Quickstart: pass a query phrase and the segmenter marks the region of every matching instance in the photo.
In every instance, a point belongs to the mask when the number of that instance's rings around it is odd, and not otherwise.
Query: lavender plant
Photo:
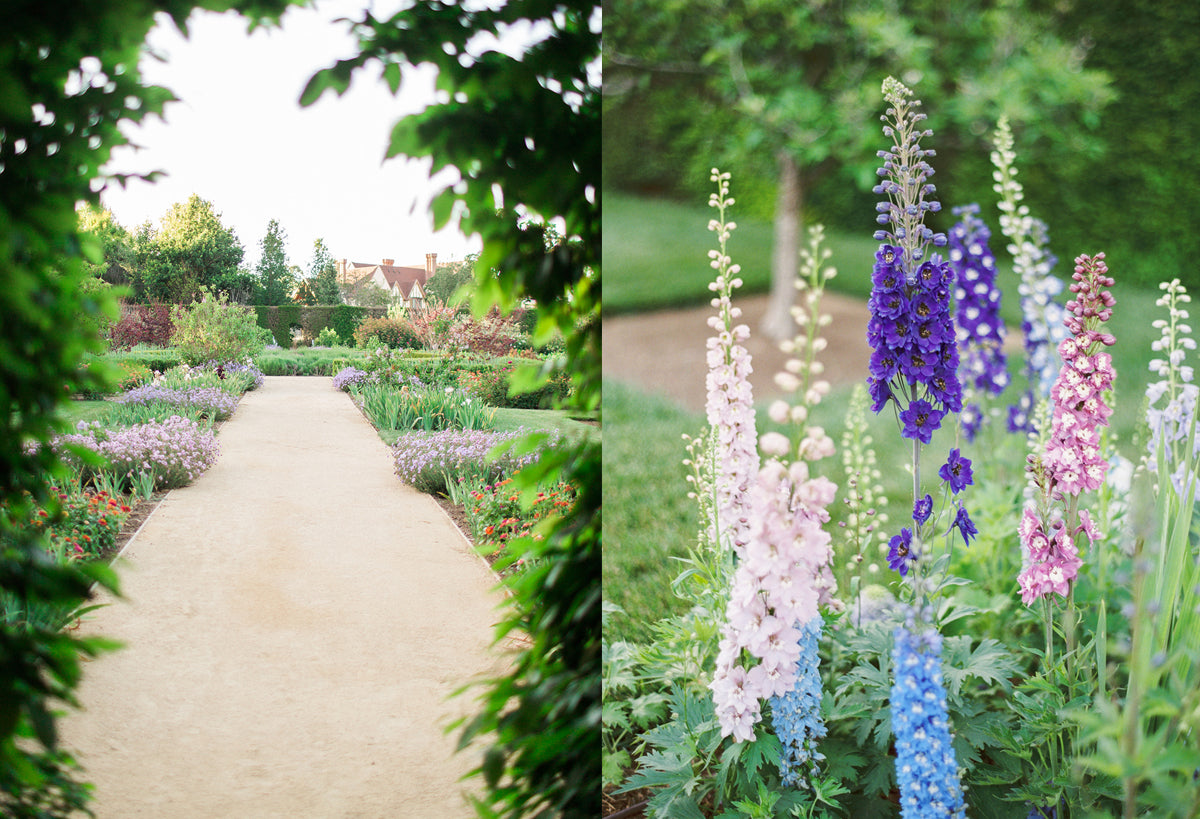
[[[398,438],[392,449],[397,477],[423,492],[432,494],[447,492],[446,481],[462,476],[469,480],[482,479],[490,482],[514,473],[537,458],[537,453],[517,454],[510,451],[496,457],[491,456],[492,451],[502,444],[519,440],[527,431],[493,432],[478,430],[444,430],[432,433],[418,432],[406,433]]]
[[[1023,204],[1023,187],[1017,180],[1013,135],[1007,119],[1002,116],[998,121],[991,160],[994,166],[994,189],[1000,196],[999,207],[1001,231],[1011,242],[1007,248],[1013,258],[1014,270],[1020,278],[1018,289],[1023,317],[1022,329],[1026,361],[1027,389],[1009,410],[1009,430],[1015,432],[1033,432],[1033,408],[1037,401],[1047,397],[1059,369],[1054,350],[1065,337],[1064,308],[1055,300],[1064,290],[1063,282],[1051,273],[1058,260],[1047,250],[1048,238],[1045,223],[1031,216],[1028,206]]]
[[[1006,356],[1004,352],[1005,328],[1000,316],[1001,294],[996,284],[996,270],[994,257],[988,245],[990,231],[978,215],[980,208],[976,203],[956,208],[952,211],[961,219],[949,230],[948,257],[956,272],[957,284],[955,292],[960,362],[959,372],[967,395],[1000,395],[1009,383]],[[960,419],[963,434],[968,441],[973,441],[984,421],[983,408],[967,396]]]
[[[170,489],[188,485],[216,462],[220,448],[213,431],[189,419],[173,416],[161,422],[156,421],[108,430],[97,423],[80,423],[75,433],[55,437],[51,444],[67,464],[87,474],[95,468],[78,455],[78,449],[89,450],[100,455],[104,463],[103,470],[132,484],[152,476],[155,489]]]
[[[149,406],[175,407],[186,406],[192,408],[200,415],[209,417],[216,421],[223,421],[231,417],[238,405],[240,396],[215,387],[194,387],[183,389],[174,389],[153,383],[130,390],[117,399],[120,404],[128,406]]]

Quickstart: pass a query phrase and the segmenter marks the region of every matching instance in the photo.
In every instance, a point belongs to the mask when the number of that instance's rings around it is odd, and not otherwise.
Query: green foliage
[[[465,301],[473,287],[478,254],[471,253],[460,262],[453,262],[439,266],[435,274],[429,277],[424,288],[428,300],[451,306]]]
[[[212,203],[193,193],[186,202],[174,204],[162,218],[157,229],[146,226],[135,241],[138,255],[138,269],[134,274],[141,279],[135,286],[149,302],[188,303],[199,297],[204,289],[223,294],[233,301],[245,300],[248,294],[238,269],[244,255],[244,248],[233,230],[224,226]]]
[[[221,362],[238,361],[261,352],[265,343],[261,329],[257,326],[254,314],[250,309],[229,303],[227,295],[216,297],[206,289],[201,289],[201,300],[188,307],[177,305],[173,307],[172,314],[175,329],[172,338],[182,361],[193,366],[212,361]]]
[[[281,305],[288,301],[296,282],[288,266],[285,249],[286,233],[275,219],[271,219],[268,224],[266,233],[260,242],[261,256],[254,270],[257,278],[256,289],[256,300],[267,305]],[[290,338],[288,344],[280,346],[290,346]]]
[[[264,375],[279,376],[332,376],[345,367],[354,366],[362,367],[362,357],[360,353],[342,348],[328,350],[299,347],[293,350],[268,350],[255,357],[255,363]]]
[[[328,325],[336,331],[343,344],[348,346],[353,343],[355,330],[367,314],[364,308],[341,304],[334,309]]]
[[[339,346],[342,342],[337,332],[330,327],[323,327],[317,335],[314,341],[314,346],[330,347]]]
[[[355,343],[362,348],[370,347],[373,339],[391,349],[416,349],[422,346],[419,335],[411,323],[404,319],[381,317],[368,317],[361,321],[354,332]]]
[[[133,259],[132,237],[126,229],[116,222],[111,211],[84,202],[78,208],[81,232],[87,235],[83,250],[89,259],[89,269],[93,276],[115,285],[130,284]]]
[[[320,237],[314,241],[314,250],[309,269],[309,278],[312,283],[314,298],[317,305],[334,305],[341,304],[342,300],[337,280],[336,263]]]

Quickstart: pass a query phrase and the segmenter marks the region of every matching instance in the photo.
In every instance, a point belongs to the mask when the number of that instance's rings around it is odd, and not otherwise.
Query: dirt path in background
[[[706,340],[714,333],[705,323],[714,310],[708,306],[619,316],[603,319],[603,376],[663,395],[691,410],[703,412],[705,404]],[[863,301],[827,291],[822,300],[821,311],[834,319],[822,332],[829,345],[818,357],[825,365],[824,377],[834,384],[865,381],[871,351],[866,341],[867,307]],[[772,381],[788,359],[759,329],[765,312],[768,295],[735,298],[734,304],[744,310],[741,320],[750,327],[751,335],[747,348],[753,359],[751,381],[756,402],[784,393]]]
[[[94,807],[98,819],[357,817],[472,818],[460,777],[478,763],[477,752],[454,753],[455,735],[443,733],[450,720],[475,712],[474,697],[448,698],[470,679],[503,671],[503,658],[490,645],[499,602],[494,576],[432,499],[404,485],[393,474],[390,453],[347,396],[332,389],[329,378],[276,378],[248,395],[220,432],[221,458],[195,485],[169,493],[117,562],[125,597],[89,617],[82,630],[122,641],[125,647],[88,663],[78,695],[85,710],[61,720],[63,742],[76,751],[96,789]]]

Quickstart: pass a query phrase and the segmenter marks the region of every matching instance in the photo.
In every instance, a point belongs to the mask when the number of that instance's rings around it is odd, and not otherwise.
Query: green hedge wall
[[[290,349],[292,345],[292,329],[300,328],[306,338],[315,338],[326,326],[336,330],[343,344],[352,345],[354,331],[362,320],[368,316],[387,317],[387,307],[359,307],[347,305],[308,306],[295,304],[286,304],[277,306],[254,305],[258,325],[269,330],[280,347]]]

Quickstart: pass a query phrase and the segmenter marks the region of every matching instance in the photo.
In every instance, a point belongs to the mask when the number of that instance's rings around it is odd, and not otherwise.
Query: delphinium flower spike
[[[1107,426],[1111,410],[1105,402],[1105,392],[1110,389],[1115,375],[1110,354],[1102,351],[1116,340],[1101,327],[1111,316],[1114,300],[1108,289],[1113,285],[1102,252],[1093,257],[1081,255],[1076,261],[1066,326],[1071,335],[1058,346],[1063,362],[1050,394],[1053,401],[1051,426],[1043,451],[1031,455],[1028,470],[1038,493],[1026,507],[1017,530],[1024,550],[1024,563],[1018,581],[1023,601],[1028,605],[1053,593],[1067,598],[1082,563],[1075,540],[1082,531],[1092,545],[1101,537],[1086,509],[1079,509],[1078,497],[1082,492],[1098,489],[1104,481],[1108,465],[1100,453],[1100,426]]]
[[[1000,317],[1001,294],[996,285],[996,270],[994,257],[989,247],[990,230],[978,215],[980,210],[976,203],[953,209],[960,219],[950,230],[948,256],[957,273],[956,316],[961,361],[959,370],[965,391],[979,395],[1000,395],[1009,383],[1006,356],[1004,352],[1005,327]],[[979,404],[966,398],[961,418],[963,434],[969,442],[973,440],[983,423],[983,411]]]
[[[942,636],[934,629],[916,635],[904,626],[894,630],[894,681],[890,701],[890,713],[895,742],[897,782],[900,790],[901,818],[906,819],[925,819],[965,817],[965,808],[947,713],[946,693],[942,681],[941,656]]]
[[[1007,248],[1013,257],[1014,270],[1020,278],[1018,289],[1023,317],[1022,326],[1026,359],[1027,390],[1010,410],[1009,429],[1014,432],[1033,432],[1033,409],[1038,400],[1047,397],[1058,371],[1058,363],[1054,351],[1065,337],[1063,308],[1055,299],[1063,290],[1063,282],[1051,273],[1057,259],[1047,251],[1048,237],[1045,223],[1031,216],[1028,206],[1021,204],[1024,189],[1017,180],[1013,135],[1006,117],[1000,117],[995,136],[995,149],[991,154],[995,182],[994,189],[1001,197],[998,204],[1001,230],[1011,243]]]
[[[762,716],[762,700],[770,699],[785,746],[781,770],[787,783],[805,784],[816,762],[813,745],[825,733],[819,710],[819,676],[815,693],[811,687],[817,663],[816,636],[820,632],[819,606],[833,604],[834,581],[829,566],[832,553],[829,534],[823,529],[836,488],[828,479],[810,474],[809,461],[833,455],[833,443],[820,428],[806,427],[798,446],[781,433],[764,434],[761,445],[768,458],[756,471],[741,498],[740,516],[747,524],[730,588],[716,664],[710,686],[722,734],[740,741],[751,739]],[[823,391],[808,384],[812,354],[820,347],[813,334],[806,334],[807,342],[793,351],[805,354],[809,364],[789,369],[805,387],[801,400],[818,401]],[[783,420],[806,417],[785,406]],[[815,309],[816,302],[809,298],[805,304]],[[813,314],[814,328],[821,323]]]
[[[875,233],[875,238],[883,243],[876,254],[867,336],[872,348],[868,386],[876,413],[894,401],[902,436],[913,441],[913,509],[924,495],[920,483],[920,444],[929,444],[946,415],[962,411],[962,392],[958,376],[959,354],[951,301],[956,279],[953,266],[936,254],[930,255],[930,246],[946,245],[946,237],[924,226],[925,214],[939,211],[934,186],[927,181],[934,174],[926,159],[934,153],[919,143],[932,132],[917,128],[925,116],[916,110],[920,102],[910,100],[912,92],[890,77],[884,82],[883,93],[888,104],[882,132],[894,142],[892,148],[878,153],[884,161],[878,173],[884,179],[874,190],[888,198],[877,205],[877,221],[886,228]],[[920,559],[930,517],[923,513],[914,515],[912,528],[904,527],[889,543],[888,564],[903,576],[908,576],[910,567]]]
[[[730,174],[713,169],[711,179],[719,188],[710,198],[709,205],[717,209],[719,217],[710,221],[708,227],[718,235],[719,249],[709,251],[710,265],[718,273],[708,287],[715,293],[711,303],[718,313],[707,320],[714,333],[707,341],[706,411],[708,423],[717,433],[714,443],[717,468],[715,475],[715,519],[712,540],[739,554],[746,541],[748,524],[743,508],[744,496],[758,467],[757,438],[752,389],[749,378],[752,369],[750,356],[744,345],[749,336],[749,326],[738,322],[742,311],[732,303],[732,292],[741,286],[740,266],[733,263],[727,252],[727,242],[737,224],[726,219],[726,209],[735,202],[729,194]]]
[[[1161,338],[1152,342],[1152,350],[1163,356],[1150,361],[1150,370],[1161,379],[1148,385],[1146,395],[1148,400],[1147,419],[1151,434],[1146,462],[1150,471],[1156,472],[1158,468],[1158,452],[1161,447],[1172,484],[1180,497],[1186,497],[1189,488],[1195,480],[1197,463],[1200,455],[1200,435],[1193,430],[1197,420],[1197,399],[1200,389],[1194,382],[1194,368],[1186,363],[1187,353],[1196,349],[1196,342],[1191,336],[1191,327],[1186,322],[1190,316],[1186,306],[1190,301],[1190,297],[1178,279],[1159,284],[1164,293],[1156,302],[1156,306],[1167,308],[1168,318],[1155,320],[1152,325],[1161,331]],[[1191,457],[1186,457],[1189,444],[1192,448]]]

